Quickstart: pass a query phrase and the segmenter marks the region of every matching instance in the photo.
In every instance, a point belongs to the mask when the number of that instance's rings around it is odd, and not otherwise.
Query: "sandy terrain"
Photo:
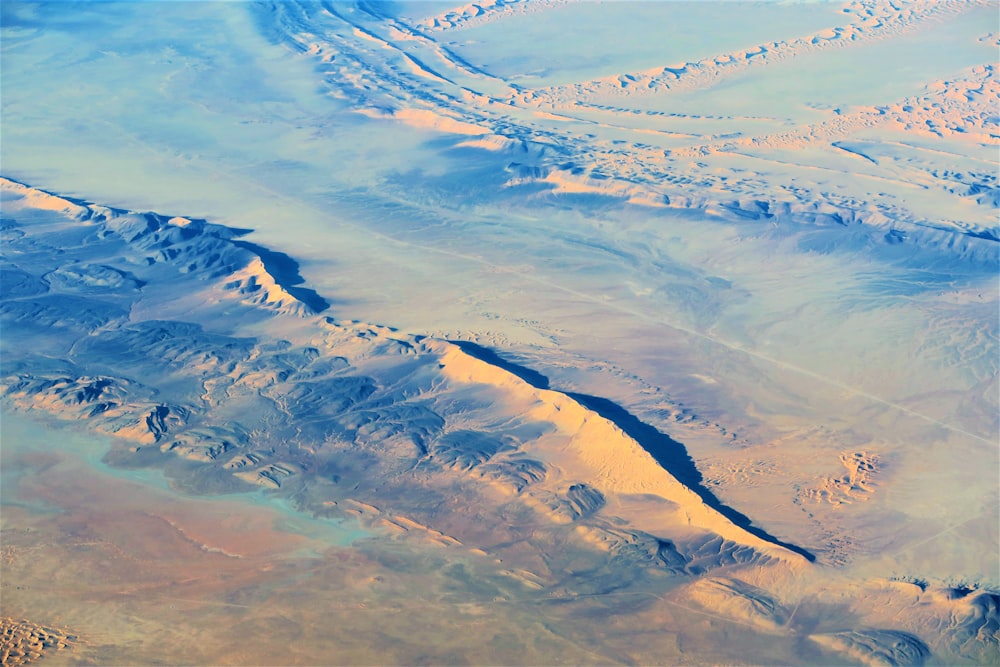
[[[0,646],[0,662],[5,665],[18,665],[29,664],[52,652],[72,647],[75,637],[56,629],[42,627],[27,621],[3,617],[0,621],[0,632],[2,639]]]
[[[507,581],[494,591],[493,602],[566,599],[616,605],[632,595],[643,610],[661,598],[758,633],[785,637],[760,659],[805,659],[799,638],[806,635],[827,652],[863,662],[909,664],[932,654],[912,629],[948,623],[934,635],[936,655],[980,660],[995,650],[997,595],[980,586],[910,583],[898,595],[878,582],[860,585],[828,569],[845,562],[780,539],[716,495],[726,476],[706,482],[683,446],[605,398],[551,390],[547,378],[478,345],[410,335],[379,326],[333,320],[322,297],[303,285],[293,259],[239,239],[245,232],[187,218],[129,212],[65,199],[6,179],[3,183],[5,222],[5,401],[6,465],[14,489],[5,514],[6,581],[36,582],[6,593],[19,609],[87,626],[73,611],[34,592],[28,605],[20,590],[74,591],[68,600],[111,600],[99,572],[112,566],[116,594],[129,599],[148,587],[163,599],[232,606],[234,584],[265,588],[277,551],[326,563],[333,552],[353,554],[352,540],[373,562],[356,579],[384,579],[377,563],[402,546],[415,559],[427,547],[444,548],[459,600],[484,584],[457,575],[472,561],[482,577]],[[827,477],[796,499],[812,515],[869,498],[881,480],[881,457],[855,451],[839,458],[847,474]],[[185,622],[161,620],[126,654],[113,633],[80,632],[90,660],[145,660]],[[104,460],[151,483],[145,470],[162,469],[175,492],[104,480],[95,486],[62,477],[68,456]],[[893,604],[917,594],[919,609],[894,615],[891,631],[865,626],[872,588]],[[112,561],[84,562],[78,575],[51,568],[49,557],[26,559],[42,545],[49,550],[96,549]],[[146,494],[252,494],[255,487],[268,491],[261,507],[225,501],[155,500],[156,512],[140,507]],[[283,535],[253,537],[280,509],[321,518],[319,537],[298,526]],[[413,637],[396,653],[372,646],[349,649],[347,661],[407,662],[421,641]],[[35,443],[72,422],[111,440],[49,447]],[[179,656],[196,662],[243,661],[223,639]],[[326,644],[306,643],[297,654],[267,658],[276,662],[345,661]],[[581,661],[629,660],[610,638],[590,644]],[[503,654],[437,654],[434,660],[487,661]],[[670,626],[686,639],[707,631],[675,619]],[[793,610],[804,604],[816,607],[808,622],[796,624]],[[18,413],[49,415],[48,426],[30,425]],[[40,357],[26,341],[45,339],[46,356]],[[686,657],[700,661],[716,654],[695,651]],[[847,617],[833,610],[846,603],[854,607]],[[296,616],[296,628],[319,622]],[[951,600],[970,607],[957,616]],[[327,608],[317,601],[304,608],[318,612]],[[223,585],[205,587],[205,576]]]
[[[1000,510],[998,431],[997,27],[995,2],[593,3],[500,0],[470,5],[279,2],[92,4],[67,13],[57,4],[5,3],[0,256],[3,664],[869,664],[995,664],[1000,662]]]

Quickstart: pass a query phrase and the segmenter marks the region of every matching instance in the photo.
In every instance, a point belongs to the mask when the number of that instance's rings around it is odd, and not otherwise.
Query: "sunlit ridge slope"
[[[919,2],[902,4],[864,0],[844,4],[841,13],[816,5],[823,28],[798,36],[745,44],[731,52],[577,83],[538,87],[490,72],[494,34],[478,27],[532,12],[558,25],[561,15],[569,26],[581,11],[574,3],[526,2],[455,7],[434,17],[408,16],[406,5],[392,8],[373,3],[283,2],[260,8],[259,25],[276,41],[316,59],[317,74],[330,94],[364,115],[454,135],[453,148],[489,150],[506,176],[506,192],[532,196],[542,193],[607,196],[639,205],[701,210],[725,218],[820,226],[861,224],[899,240],[987,256],[1000,235],[996,224],[997,180],[990,162],[998,144],[994,109],[1000,92],[993,63],[997,35],[974,28],[990,15],[990,2]],[[912,51],[912,39],[937,35],[962,47],[951,68],[931,67],[938,74],[900,86],[895,98],[882,99],[883,82],[873,78],[883,45],[897,43]],[[828,91],[780,83],[789,79],[814,78],[800,61],[820,72],[863,71],[869,74],[847,91],[832,82]],[[656,3],[622,3],[606,7],[606,20],[633,12],[652,12],[648,27],[668,43],[670,25],[657,15]],[[729,93],[725,87],[737,76],[761,79]],[[716,11],[749,11],[746,6],[731,2]],[[525,56],[524,69],[545,64]]]
[[[586,535],[622,535],[623,520],[631,537],[611,539],[611,552],[636,542],[649,544],[648,565],[695,572],[728,564],[774,561],[805,563],[808,552],[782,544],[759,529],[734,523],[717,501],[684,485],[614,423],[564,393],[536,387],[452,343],[314,314],[328,305],[316,293],[299,286],[298,268],[290,258],[238,239],[244,232],[197,220],[131,212],[64,199],[6,179],[2,182],[4,201],[4,399],[8,406],[84,422],[121,442],[108,456],[116,465],[161,467],[182,487],[212,492],[237,490],[251,484],[294,495],[305,512],[343,514],[346,502],[361,502],[373,520],[398,526],[413,522],[435,538],[486,546],[498,536],[483,534],[460,509],[442,510],[444,489],[456,486],[493,512],[514,506],[530,510],[543,533],[570,522]],[[46,357],[20,342],[31,337],[46,341]],[[664,561],[662,540],[668,536],[672,557]],[[495,532],[517,534],[519,526],[497,526]]]

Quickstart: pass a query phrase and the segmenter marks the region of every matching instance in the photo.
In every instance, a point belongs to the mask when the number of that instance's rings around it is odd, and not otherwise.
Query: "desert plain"
[[[1000,33],[997,2],[631,2],[161,2],[5,2],[2,6],[2,179],[0,183],[0,464],[0,655],[4,665],[749,664],[975,665],[1000,663],[1000,474],[998,388],[1000,84],[995,77]]]

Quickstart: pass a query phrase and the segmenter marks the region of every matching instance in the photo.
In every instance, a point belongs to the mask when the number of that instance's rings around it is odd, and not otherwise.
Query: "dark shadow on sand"
[[[646,450],[660,466],[700,497],[704,503],[721,514],[733,523],[759,538],[799,554],[811,562],[815,561],[815,556],[803,548],[781,541],[760,528],[753,525],[748,517],[721,502],[704,484],[702,475],[682,444],[648,424],[644,423],[619,405],[605,398],[570,392],[563,392],[581,405],[613,423]],[[502,358],[490,349],[468,341],[450,341],[471,356],[509,372],[538,389],[550,389],[549,379],[538,372]]]
[[[288,255],[249,242],[233,240],[232,244],[250,251],[260,257],[265,269],[283,289],[293,297],[307,306],[315,313],[319,313],[329,309],[330,303],[313,290],[298,286],[305,282],[303,277],[299,273],[299,264]]]
[[[538,372],[515,363],[505,360],[490,349],[469,341],[448,340],[470,356],[489,364],[500,368],[518,377],[537,389],[550,389],[548,377]]]
[[[803,548],[781,541],[760,528],[753,525],[748,517],[721,502],[703,484],[703,477],[683,445],[632,415],[619,405],[607,399],[581,394],[565,392],[567,396],[615,424],[645,449],[657,463],[700,497],[705,504],[717,511],[733,523],[761,539],[776,544],[801,555],[811,562],[815,560],[815,556]]]

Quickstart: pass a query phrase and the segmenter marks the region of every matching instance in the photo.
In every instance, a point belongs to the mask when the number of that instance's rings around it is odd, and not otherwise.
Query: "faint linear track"
[[[847,392],[853,395],[992,446],[996,444],[995,440],[968,431],[897,403],[814,371],[779,359],[707,333],[696,330],[572,288],[532,273],[521,273],[521,279],[582,299],[592,304],[629,315],[644,321],[668,327],[674,330],[748,356],[780,369],[798,374]],[[209,172],[233,180],[271,196],[292,206],[307,210],[338,226],[400,246],[466,261],[497,271],[509,270],[509,268],[477,256],[402,239],[384,232],[373,231],[365,226],[340,219],[329,219],[329,211],[294,198],[237,173],[212,167],[205,167]],[[163,152],[140,138],[110,123],[106,124],[158,156]]]
[[[902,405],[818,373],[707,333],[585,293],[536,274],[524,274],[523,279],[571,295],[602,307],[624,313],[641,320],[668,327],[674,330],[743,354],[771,365],[815,380],[878,404],[992,445],[991,440]],[[288,2],[273,7],[279,26],[275,30],[282,42],[294,44],[301,50],[307,50],[308,46],[299,39],[303,36],[317,37],[304,31],[316,28],[309,23],[310,11],[320,11],[342,23],[344,31],[359,27],[332,13],[337,8]],[[408,96],[408,91],[422,92],[415,88],[412,77],[376,65],[362,57],[349,42],[326,28],[324,36],[333,47],[333,59],[346,58],[348,68],[360,67],[365,79],[389,77],[384,80]],[[410,248],[469,261],[496,270],[503,270],[507,268],[479,257],[402,239],[382,232],[374,232],[361,226],[338,220],[337,224]],[[209,170],[234,178],[274,197],[311,210],[325,218],[328,214],[321,209],[293,199],[248,178],[213,168]],[[433,109],[443,105],[448,109],[464,107],[457,96],[425,88],[418,99],[429,103]],[[497,122],[504,120],[509,128],[511,119],[493,115],[476,117],[478,123],[492,117]],[[155,153],[161,152],[132,134],[132,141],[145,146]],[[548,132],[534,132],[535,137],[551,136],[552,140],[567,139]],[[376,48],[402,53],[396,46],[383,43]],[[521,127],[518,132],[527,131]]]

